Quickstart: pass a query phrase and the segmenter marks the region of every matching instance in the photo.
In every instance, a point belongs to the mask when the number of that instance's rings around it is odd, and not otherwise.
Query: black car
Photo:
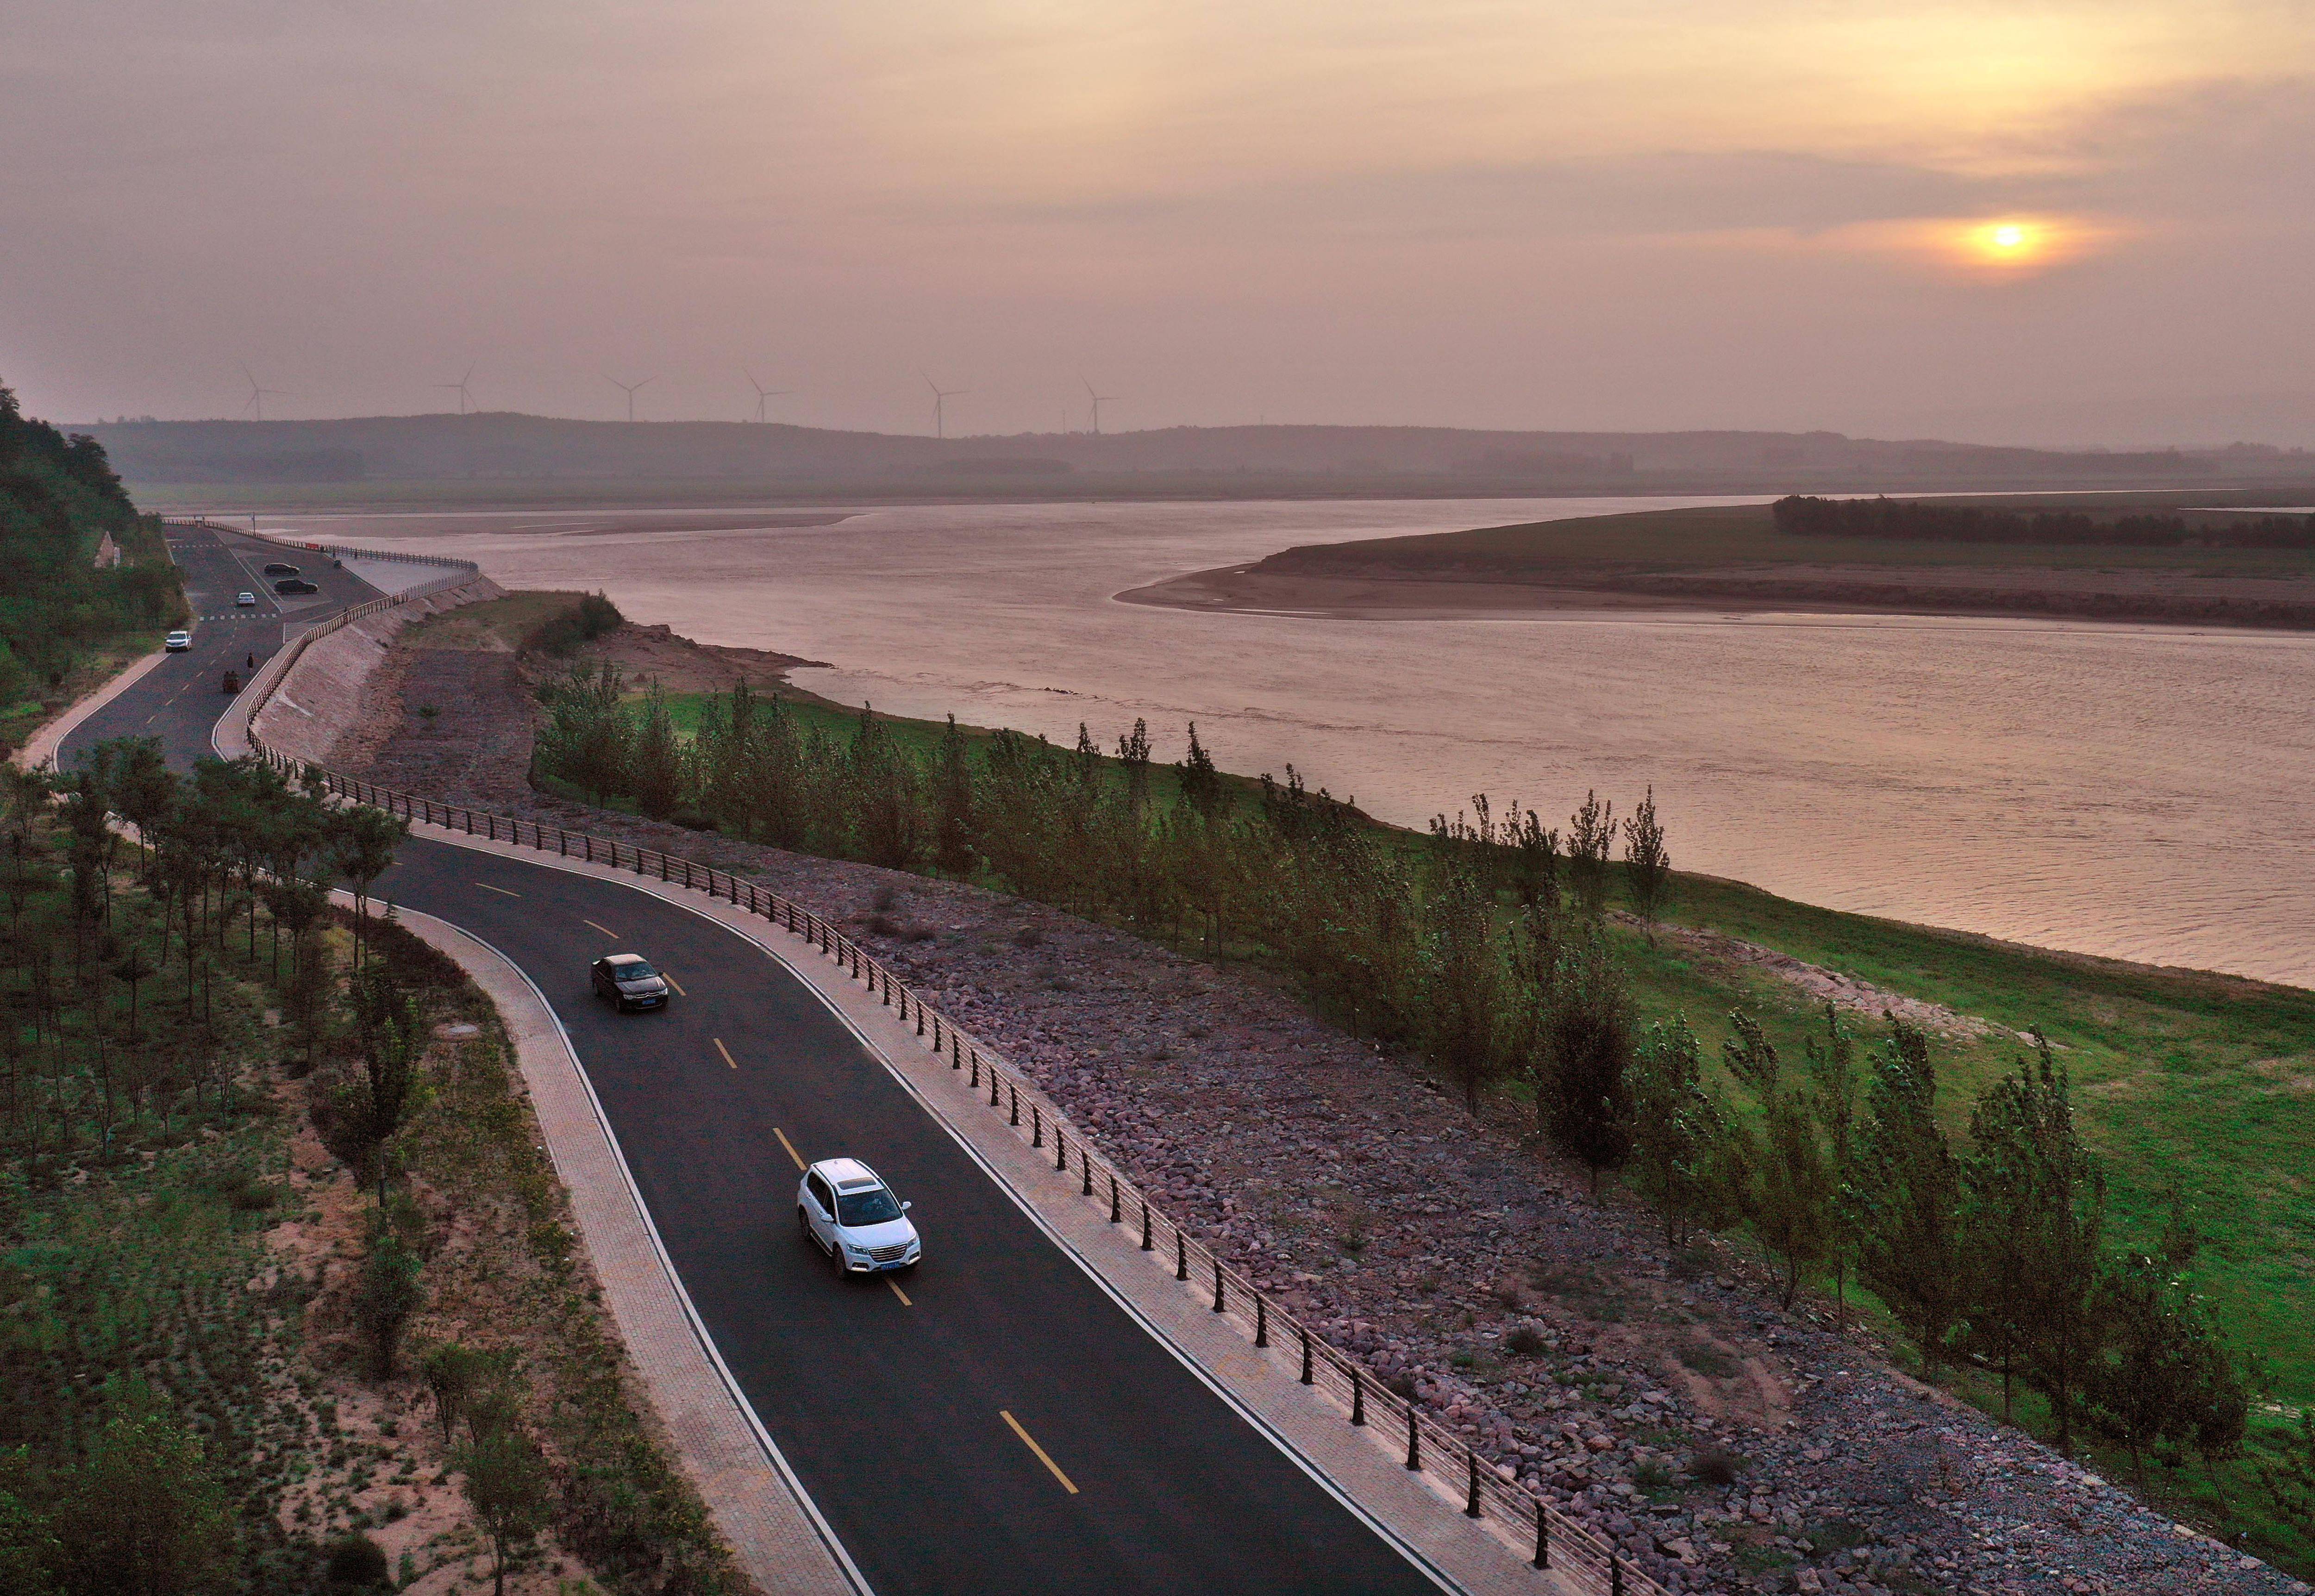
[[[641,954],[616,953],[596,960],[591,969],[592,983],[597,995],[611,999],[618,1009],[662,1007],[668,1001],[670,989],[667,982]]]
[[[317,593],[319,590],[317,584],[301,578],[292,577],[275,581],[272,589],[279,594],[288,595]]]
[[[263,567],[263,572],[270,576],[296,576],[300,574],[300,568],[293,564],[279,562],[267,563]]]

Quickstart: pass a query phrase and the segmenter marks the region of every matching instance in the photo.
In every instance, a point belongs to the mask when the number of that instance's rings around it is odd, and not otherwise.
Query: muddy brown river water
[[[714,643],[767,647],[832,662],[797,678],[820,693],[908,715],[945,714],[1072,739],[1081,720],[1106,743],[1141,715],[1172,759],[1191,720],[1228,769],[1282,772],[1285,764],[1387,818],[1415,823],[1480,791],[1532,804],[1558,824],[1591,786],[1625,805],[1653,782],[1679,865],[1746,880],[1807,901],[2088,952],[2315,985],[2315,837],[2305,796],[2315,770],[2315,636],[2192,628],[1925,617],[1618,613],[1344,620],[1289,615],[1202,614],[1114,601],[1119,591],[1300,543],[1471,527],[1726,499],[960,506],[870,509],[809,526],[796,511],[635,511],[272,517],[270,530],[471,556],[506,586],[603,589],[633,617]]]

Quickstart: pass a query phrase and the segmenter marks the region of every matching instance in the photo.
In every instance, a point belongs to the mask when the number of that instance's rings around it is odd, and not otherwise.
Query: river
[[[1583,614],[1374,620],[1185,612],[1113,601],[1118,591],[1298,544],[1736,499],[929,506],[828,512],[843,519],[797,526],[798,511],[624,511],[275,517],[269,530],[469,556],[506,586],[602,589],[632,617],[709,642],[770,648],[831,662],[796,678],[820,693],[900,714],[1011,725],[1069,740],[1082,720],[1106,743],[1141,715],[1165,758],[1178,758],[1190,721],[1226,769],[1282,772],[1286,764],[1382,817],[1414,824],[1479,792],[1534,805],[1556,824],[1593,787],[1625,809],[1652,783],[1677,864],[1817,903],[2057,947],[2315,985],[2315,854],[2303,794],[2315,763],[2315,636],[2044,621],[1853,616]]]

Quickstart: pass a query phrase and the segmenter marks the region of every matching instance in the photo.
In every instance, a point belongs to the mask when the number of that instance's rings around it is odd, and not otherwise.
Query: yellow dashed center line
[[[659,971],[661,976],[678,995],[687,997],[687,994],[673,976],[663,969]]]
[[[738,1065],[720,1038],[714,1038],[714,1045],[729,1068],[736,1070]]]
[[[886,1282],[895,1295],[900,1301],[904,1307],[913,1307],[911,1300],[897,1283],[887,1275]]]
[[[775,1134],[800,1171],[804,1169],[806,1165],[780,1128],[775,1126]]]
[[[1008,1411],[1000,1410],[1000,1417],[1048,1469],[1069,1494],[1079,1494],[1078,1489],[1044,1450]]]
[[[521,894],[489,883],[477,881],[475,884],[489,891],[510,897],[519,898]]]
[[[581,918],[583,923],[614,939],[618,940],[618,934],[591,920]]]

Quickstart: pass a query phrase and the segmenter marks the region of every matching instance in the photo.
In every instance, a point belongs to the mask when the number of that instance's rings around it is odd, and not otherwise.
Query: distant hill
[[[2209,484],[2315,475],[2315,455],[2263,448],[2198,451],[2052,451],[1917,440],[1859,439],[1832,432],[1520,432],[1419,427],[1298,426],[1186,427],[1105,435],[1066,434],[942,439],[756,423],[591,421],[497,412],[306,421],[142,421],[86,424],[125,479],[138,484],[522,483],[731,483],[769,492],[1085,497],[1110,492],[1224,496],[1383,492],[1468,495],[1547,492]]]

